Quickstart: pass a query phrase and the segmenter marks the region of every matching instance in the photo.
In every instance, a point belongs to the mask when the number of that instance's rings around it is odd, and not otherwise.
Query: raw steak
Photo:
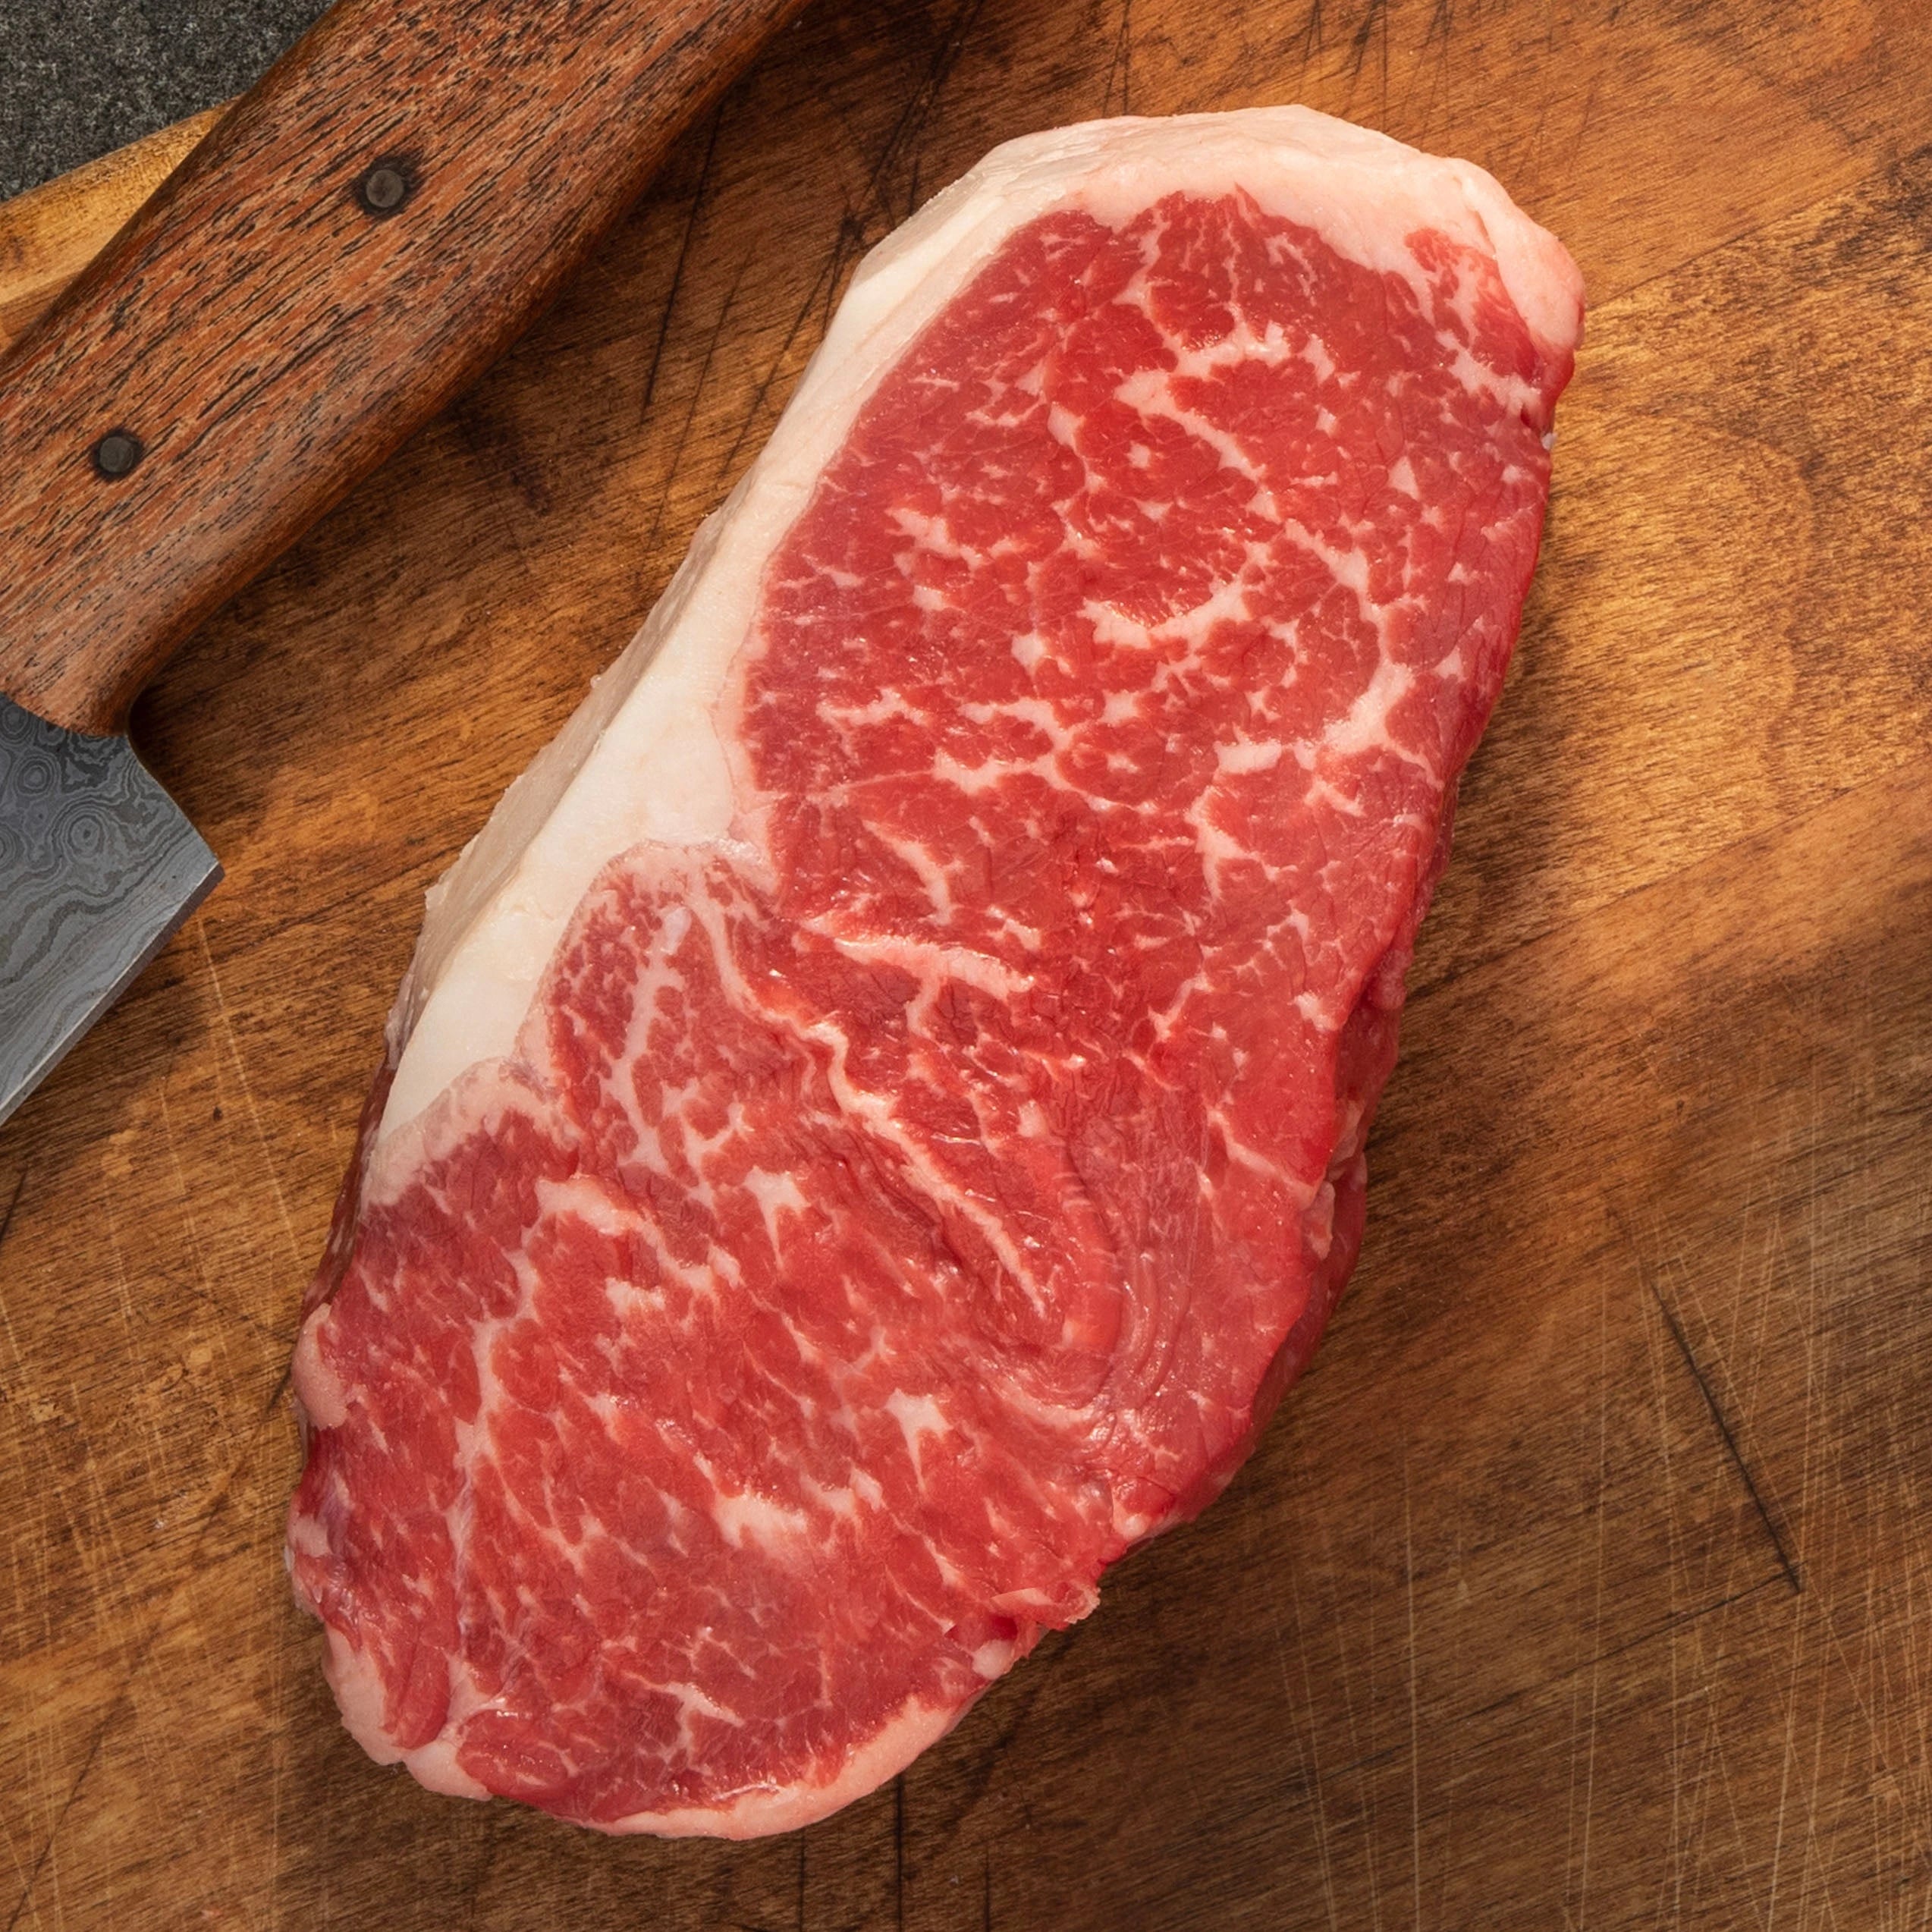
[[[328,1676],[356,1737],[440,1791],[510,1795],[607,1830],[754,1836],[816,1819],[897,1773],[1050,1629],[1087,1615],[1107,1565],[1217,1494],[1314,1346],[1359,1251],[1368,1121],[1391,1062],[1411,942],[1446,856],[1454,785],[1501,686],[1541,533],[1553,413],[1582,329],[1575,269],[1484,174],[1299,109],[1070,128],[1004,146],[875,252],[761,460],[712,523],[632,649],[506,801],[433,900],[296,1359],[309,1454],[288,1531],[295,1588],[325,1624]]]

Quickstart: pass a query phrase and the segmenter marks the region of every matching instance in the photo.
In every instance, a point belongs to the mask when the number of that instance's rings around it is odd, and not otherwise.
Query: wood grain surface
[[[756,1932],[1685,1927],[1893,1932],[1932,1921],[1932,18],[1919,0],[824,0],[729,93],[536,332],[193,639],[136,713],[137,739],[227,862],[228,882],[0,1136],[0,1924],[12,1927],[638,1927]],[[860,251],[997,140],[1057,121],[1299,99],[1486,165],[1579,256],[1594,304],[1579,377],[1561,409],[1553,514],[1515,674],[1464,790],[1456,858],[1422,941],[1403,1053],[1374,1136],[1365,1255],[1321,1356],[1226,1498],[1113,1573],[1095,1615],[1041,1648],[892,1786],[804,1834],[746,1846],[596,1839],[514,1809],[440,1799],[368,1763],[341,1730],[280,1565],[281,1516],[297,1464],[285,1375],[295,1319],[427,885],[622,643],[774,421]],[[24,205],[0,212],[0,267],[33,256]]]
[[[228,112],[0,365],[0,691],[53,723],[94,734],[124,730],[130,705],[178,642],[502,352],[634,199],[675,137],[704,112],[798,0],[567,0],[537,10],[511,0],[341,0]]]
[[[0,353],[20,339],[79,273],[100,253],[105,242],[144,205],[158,187],[217,122],[223,110],[218,107],[174,124],[0,206]]]

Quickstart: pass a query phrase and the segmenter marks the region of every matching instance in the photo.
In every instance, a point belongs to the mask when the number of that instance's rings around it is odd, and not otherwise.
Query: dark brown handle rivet
[[[366,212],[381,219],[397,212],[408,199],[413,185],[412,174],[407,163],[399,159],[391,158],[377,161],[358,181],[356,191],[357,200]]]
[[[145,447],[139,438],[126,429],[115,429],[104,435],[95,446],[91,454],[96,474],[107,480],[118,480],[131,473],[145,454]]]

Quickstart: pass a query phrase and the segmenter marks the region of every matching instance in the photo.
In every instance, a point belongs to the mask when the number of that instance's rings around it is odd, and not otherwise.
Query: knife
[[[218,882],[218,861],[129,744],[127,718],[138,692],[195,625],[268,563],[508,345],[642,189],[672,138],[710,102],[798,0],[341,0],[212,130],[42,320],[0,361],[0,1121],[8,1116]]]

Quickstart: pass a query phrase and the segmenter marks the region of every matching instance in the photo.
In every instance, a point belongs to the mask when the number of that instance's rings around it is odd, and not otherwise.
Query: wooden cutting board
[[[1932,18],[1920,0],[821,0],[679,149],[646,203],[524,344],[196,639],[137,715],[146,753],[227,862],[228,884],[0,1136],[0,1908],[10,1927],[875,1928],[1905,1927],[1932,1920]],[[1485,164],[1578,255],[1593,301],[1588,344],[1562,424],[1550,535],[1509,689],[1464,789],[1456,857],[1422,941],[1400,1067],[1374,1137],[1367,1250],[1322,1356],[1222,1503],[1120,1568],[1089,1621],[1049,1641],[903,1779],[808,1833],[746,1847],[598,1840],[520,1811],[439,1799],[367,1763],[339,1728],[279,1557],[297,1451],[285,1377],[294,1326],[426,887],[630,633],[776,417],[860,252],[997,140],[1060,121],[1297,99]],[[0,328],[14,331],[152,184],[168,142],[0,209]]]

